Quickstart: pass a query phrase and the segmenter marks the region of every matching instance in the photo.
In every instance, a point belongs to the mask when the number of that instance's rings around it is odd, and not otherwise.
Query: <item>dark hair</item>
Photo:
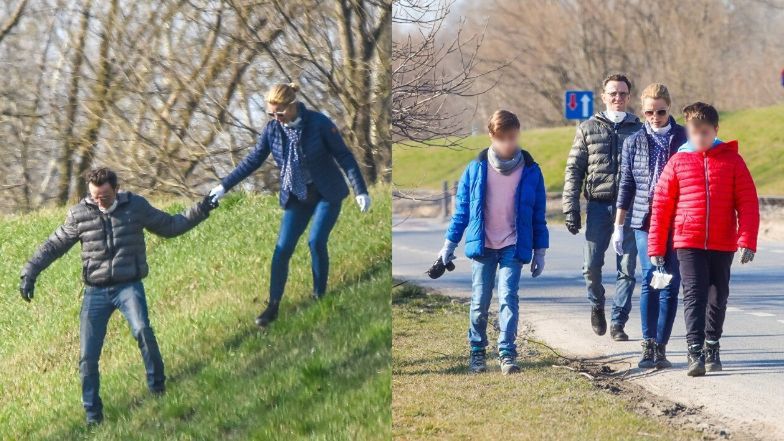
[[[514,113],[504,110],[496,110],[488,122],[488,129],[491,135],[493,135],[512,129],[520,130],[520,121]]]
[[[91,170],[86,173],[85,177],[87,184],[92,184],[96,186],[101,186],[105,184],[105,183],[109,183],[112,188],[116,189],[118,185],[118,180],[117,176],[115,172],[105,167],[102,167]]]
[[[632,89],[632,84],[628,77],[623,74],[619,73],[615,73],[610,75],[604,79],[602,85],[602,89],[606,88],[607,83],[613,81],[621,81],[627,84],[630,93]]]
[[[694,121],[695,122],[701,122],[710,124],[715,127],[718,126],[719,120],[719,116],[717,110],[712,105],[701,102],[696,102],[683,108],[684,119],[686,123]]]

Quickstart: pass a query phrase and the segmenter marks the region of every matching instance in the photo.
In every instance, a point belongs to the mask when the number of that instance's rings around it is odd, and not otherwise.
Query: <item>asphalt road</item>
[[[520,318],[532,326],[537,336],[565,353],[582,357],[606,356],[616,361],[634,363],[630,378],[660,396],[691,406],[696,406],[726,422],[728,427],[751,432],[765,439],[784,439],[784,244],[761,242],[754,262],[742,266],[734,262],[724,335],[721,340],[724,371],[699,378],[687,377],[685,371],[685,329],[681,300],[667,355],[673,363],[673,369],[644,373],[635,366],[640,353],[639,286],[639,269],[630,321],[625,328],[631,340],[627,342],[614,342],[609,337],[609,329],[605,336],[595,336],[590,327],[590,312],[581,272],[584,235],[570,235],[562,225],[550,225],[551,238],[544,273],[534,280],[526,264],[520,286]],[[456,270],[433,282],[423,273],[435,259],[442,244],[446,223],[429,219],[393,219],[393,277],[438,289],[449,295],[470,297],[470,261],[464,257],[461,245],[457,252]],[[608,298],[607,317],[609,322],[610,299],[614,293],[615,261],[612,251],[608,250],[603,278]]]

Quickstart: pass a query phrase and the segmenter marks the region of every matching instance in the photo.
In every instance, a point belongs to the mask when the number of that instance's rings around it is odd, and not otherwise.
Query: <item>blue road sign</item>
[[[566,119],[578,119],[582,120],[590,118],[593,113],[593,91],[577,90],[569,90],[565,92],[564,113]]]

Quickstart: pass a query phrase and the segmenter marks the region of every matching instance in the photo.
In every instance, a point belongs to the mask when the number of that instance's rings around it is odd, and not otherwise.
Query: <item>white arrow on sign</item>
[[[587,119],[590,115],[589,114],[589,104],[592,100],[587,96],[589,95],[584,95],[581,99],[582,107],[582,116]]]

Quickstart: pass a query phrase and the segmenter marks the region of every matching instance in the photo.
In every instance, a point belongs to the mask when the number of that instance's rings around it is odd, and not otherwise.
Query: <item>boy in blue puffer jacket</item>
[[[446,234],[446,241],[438,256],[445,265],[455,258],[454,251],[466,231],[466,256],[472,260],[472,293],[468,339],[471,348],[469,366],[472,372],[484,372],[486,368],[487,326],[490,302],[498,271],[499,322],[500,330],[498,345],[501,370],[505,374],[520,372],[516,362],[516,338],[518,322],[518,288],[522,266],[529,263],[533,277],[539,276],[543,270],[546,250],[549,246],[549,235],[545,217],[546,195],[542,171],[529,153],[519,148],[517,143],[520,130],[519,120],[513,113],[501,109],[494,113],[489,122],[488,127],[492,144],[467,166],[462,176],[457,190],[455,211]]]

